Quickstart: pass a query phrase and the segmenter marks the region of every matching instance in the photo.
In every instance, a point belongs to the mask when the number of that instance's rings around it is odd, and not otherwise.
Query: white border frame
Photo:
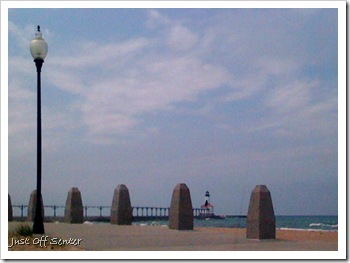
[[[247,252],[242,251],[198,252],[174,252],[160,251],[154,252],[148,251],[144,252],[136,251],[127,252],[123,251],[113,252],[104,251],[98,252],[89,251],[49,252],[43,251],[39,254],[34,251],[8,251],[6,246],[8,229],[7,217],[1,216],[1,258],[6,259],[79,259],[197,259],[323,259],[346,259],[346,156],[346,88],[346,42],[346,1],[246,1],[128,1],[88,1],[84,2],[76,1],[63,2],[59,1],[1,1],[1,8],[1,210],[1,215],[7,215],[8,205],[6,195],[8,191],[8,8],[15,8],[132,8],[175,8],[293,8],[338,8],[338,14],[338,226],[338,251],[332,252],[302,252],[298,251],[288,252],[251,251]]]

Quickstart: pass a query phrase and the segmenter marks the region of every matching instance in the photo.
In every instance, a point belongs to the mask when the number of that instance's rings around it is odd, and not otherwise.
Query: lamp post
[[[42,34],[40,31],[40,26],[38,26],[38,30],[35,34],[36,37],[31,41],[30,46],[30,51],[32,56],[33,56],[37,71],[37,133],[37,193],[35,214],[33,228],[33,234],[43,234],[45,233],[43,221],[43,216],[41,208],[41,172],[42,168],[41,157],[41,71],[42,65],[47,54],[48,48],[46,41],[42,38]]]

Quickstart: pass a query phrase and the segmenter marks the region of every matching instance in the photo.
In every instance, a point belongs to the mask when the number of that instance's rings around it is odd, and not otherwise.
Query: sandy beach
[[[73,250],[104,251],[338,251],[338,232],[313,231],[283,230],[277,230],[276,239],[272,240],[250,240],[245,237],[246,230],[235,228],[196,228],[191,231],[183,231],[171,230],[165,226],[123,226],[107,224],[76,224],[54,223],[45,223],[45,234],[52,238],[56,238],[55,241],[59,240],[66,241],[71,240],[68,246]],[[9,230],[10,230],[23,223],[17,222],[9,222]]]

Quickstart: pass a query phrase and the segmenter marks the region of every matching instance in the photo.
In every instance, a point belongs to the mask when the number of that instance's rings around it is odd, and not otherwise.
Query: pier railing
[[[159,219],[168,219],[170,207],[146,207],[136,206],[132,208],[132,212],[134,221],[135,220]],[[83,206],[85,219],[92,217],[98,217],[95,212],[93,215],[87,213],[93,209],[99,211],[99,218],[108,217],[111,215],[103,215],[103,210],[111,210],[111,206]],[[51,218],[55,219],[62,216],[57,216],[57,210],[62,208],[63,212],[60,213],[64,215],[65,206],[59,205],[44,205],[44,209],[48,208],[52,209],[53,216],[47,216],[44,212],[45,218]],[[28,205],[12,205],[13,208],[18,208],[20,211],[20,219],[23,220],[27,217],[24,211],[28,209]],[[195,218],[206,212],[206,209],[198,208],[193,208],[193,214]]]

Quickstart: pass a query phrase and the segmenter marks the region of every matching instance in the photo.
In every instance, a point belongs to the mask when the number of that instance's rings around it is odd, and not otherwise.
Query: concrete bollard
[[[10,195],[8,193],[8,221],[13,221],[13,215],[12,204]]]
[[[65,211],[65,222],[68,223],[75,224],[79,224],[83,223],[83,206],[82,201],[81,194],[78,188],[74,187],[69,190],[66,202]]]
[[[33,190],[30,196],[30,199],[27,212],[27,221],[29,221],[33,222],[35,217],[36,211],[37,193],[37,191],[35,190]],[[44,210],[43,199],[41,195],[41,210],[43,219],[45,218],[44,214]]]
[[[169,229],[182,230],[193,230],[193,214],[191,198],[189,189],[185,184],[181,183],[176,186],[173,191],[170,209],[169,214]]]
[[[124,225],[131,225],[132,219],[132,210],[128,188],[123,184],[117,186],[114,192],[113,201],[112,199],[111,215],[110,220],[111,224]]]
[[[246,237],[249,239],[275,239],[276,228],[275,217],[271,196],[270,192],[265,185],[258,185],[252,190],[248,211],[247,220]]]

